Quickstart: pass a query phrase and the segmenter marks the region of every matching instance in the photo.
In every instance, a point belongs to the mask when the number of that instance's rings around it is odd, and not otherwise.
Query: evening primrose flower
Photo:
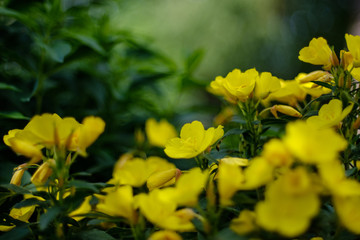
[[[247,234],[255,230],[256,230],[257,226],[256,225],[256,215],[254,212],[247,209],[243,210],[242,210],[237,218],[235,218],[231,221],[230,228],[232,230],[238,234],[241,235]]]
[[[232,103],[236,103],[239,101],[244,102],[250,97],[253,92],[255,85],[256,79],[259,75],[255,68],[253,68],[241,73],[240,69],[235,69],[231,72],[227,74],[226,78],[217,77],[214,81],[210,83],[209,91],[217,95],[224,96],[226,100]]]
[[[281,85],[280,86],[280,81],[277,77],[273,76],[272,75],[271,73],[267,72],[262,72],[258,78],[256,78],[256,83],[254,93],[254,97],[258,99],[264,99],[268,97],[270,93],[275,92],[280,89]]]
[[[212,127],[206,130],[201,122],[197,121],[193,121],[192,123],[188,123],[183,126],[180,133],[180,138],[173,138],[169,140],[165,146],[165,152],[169,157],[174,158],[192,158],[197,156],[202,153],[212,145],[225,134],[221,125],[216,128]]]
[[[145,130],[150,144],[154,146],[161,147],[165,147],[165,145],[169,139],[177,137],[177,132],[174,126],[164,119],[160,120],[160,122],[157,122],[154,118],[150,118],[146,121],[145,126]]]
[[[271,101],[269,100],[278,101],[287,104],[291,106],[296,106],[298,102],[300,102],[304,100],[306,96],[306,94],[305,90],[301,87],[300,83],[295,80],[291,80],[283,81],[285,80],[280,80],[280,84],[281,88],[274,92],[269,95],[269,96],[266,100]]]
[[[160,230],[162,231],[157,231],[150,235],[151,236],[147,239],[150,240],[182,240],[182,238],[179,234],[174,231],[166,230]]]
[[[350,113],[352,109],[354,104],[352,103],[343,110],[342,107],[342,101],[338,99],[333,99],[327,104],[325,104],[321,107],[319,111],[318,116],[313,116],[307,119],[307,123],[316,127],[320,128],[324,128],[336,126]]]
[[[318,213],[320,205],[320,201],[316,191],[312,190],[312,180],[310,176],[303,167],[299,167],[294,170],[289,170],[268,186],[265,193],[265,200],[258,203],[255,208],[256,220],[257,224],[268,231],[275,231],[286,237],[293,237],[298,236],[305,232],[310,225],[311,219]]]
[[[324,69],[328,70],[331,68],[332,64],[331,58],[332,56],[332,51],[329,46],[327,42],[324,38],[320,37],[318,38],[314,38],[310,41],[309,46],[302,48],[299,53],[299,60],[312,64],[317,65],[323,65]]]
[[[224,206],[228,206],[233,204],[233,201],[231,199],[236,192],[240,189],[245,179],[244,175],[240,167],[229,164],[225,162],[221,162],[218,169],[217,177],[218,185],[218,189],[220,200],[220,205]]]
[[[300,87],[304,90],[306,94],[310,95],[314,98],[318,98],[322,95],[327,94],[331,92],[331,89],[324,87],[310,81],[312,81],[327,82],[331,84],[333,82],[333,78],[332,74],[326,71],[322,71],[318,70],[319,71],[314,71],[310,73],[306,74],[307,73],[300,73],[295,77],[295,81],[298,82]]]
[[[96,209],[101,212],[107,214],[111,216],[116,216],[123,217],[129,221],[132,224],[136,223],[137,219],[137,214],[135,210],[134,201],[133,191],[131,186],[127,185],[123,186],[107,188],[104,191],[108,194],[104,196],[100,195],[98,197],[100,202],[97,204]]]
[[[286,133],[283,139],[286,146],[289,150],[293,156],[306,163],[322,163],[332,161],[337,158],[340,151],[345,150],[347,145],[347,141],[342,137],[336,133],[334,129],[328,128],[320,129],[310,124],[308,124],[304,121],[300,121],[291,122],[287,124],[286,129]]]
[[[347,45],[347,47],[353,58],[353,66],[356,68],[360,67],[360,36],[356,36],[349,34],[345,34],[345,38]]]
[[[29,219],[32,215],[35,210],[36,206],[34,205],[30,206],[27,206],[19,208],[12,208],[9,215],[13,218],[20,221],[24,222],[28,222]],[[7,232],[5,231],[9,231],[12,229],[16,227],[16,225],[12,225],[0,225],[0,231]]]
[[[196,213],[192,209],[186,208],[177,210],[177,205],[167,193],[167,192],[161,189],[156,189],[146,194],[142,193],[135,196],[136,205],[140,210],[141,213],[151,222],[160,228],[170,230],[183,232],[186,231],[193,231],[195,228],[191,221],[195,216],[196,218]]]

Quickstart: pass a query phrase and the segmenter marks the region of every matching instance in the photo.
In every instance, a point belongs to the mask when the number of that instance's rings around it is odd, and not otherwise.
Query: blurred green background
[[[33,115],[45,112],[58,113],[61,117],[74,116],[79,122],[87,115],[101,116],[107,124],[105,132],[89,150],[90,156],[86,159],[79,159],[74,167],[74,171],[80,170],[92,173],[91,181],[105,181],[110,178],[113,164],[121,154],[141,146],[135,142],[134,133],[137,129],[143,129],[145,120],[150,117],[166,118],[179,129],[185,123],[198,119],[207,127],[211,126],[213,118],[219,111],[222,103],[215,97],[206,92],[205,87],[218,75],[224,76],[236,67],[244,70],[254,67],[259,71],[268,71],[282,79],[292,79],[300,72],[308,72],[316,68],[297,60],[298,52],[314,37],[324,36],[337,52],[345,46],[344,33],[354,31],[359,7],[354,0],[181,0],[39,0],[0,0],[0,122],[2,135],[15,128],[23,128]],[[0,183],[9,182],[12,168],[24,162],[25,158],[17,156],[1,142],[0,153],[2,165],[0,172]],[[147,149],[148,154],[163,154],[161,149]]]

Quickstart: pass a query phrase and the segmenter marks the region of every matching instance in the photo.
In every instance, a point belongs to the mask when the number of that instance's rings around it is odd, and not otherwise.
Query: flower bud
[[[341,50],[340,53],[341,58],[340,59],[340,66],[345,70],[351,65],[353,64],[354,59],[351,53],[343,50]]]
[[[179,169],[175,168],[173,169],[166,170],[164,171],[156,172],[151,175],[150,176],[147,181],[147,186],[150,192],[151,191],[154,189],[174,184],[177,179],[181,174],[181,172]]]
[[[40,166],[35,172],[31,178],[31,182],[36,185],[41,185],[45,184],[48,179],[51,175],[53,171],[53,167],[55,164],[55,160],[53,159],[49,159],[41,165]]]
[[[298,117],[298,118],[302,117],[302,114],[292,107],[285,105],[275,105],[270,109],[271,113],[276,117],[274,118],[278,118],[277,112],[283,113],[283,114],[294,117]]]
[[[20,165],[14,169],[14,172],[12,178],[11,177],[10,183],[15,185],[19,186],[21,185],[21,181],[24,173],[27,168],[27,164],[26,163],[21,165]]]

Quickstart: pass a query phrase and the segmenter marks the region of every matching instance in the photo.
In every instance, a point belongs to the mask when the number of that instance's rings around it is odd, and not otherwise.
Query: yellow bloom
[[[218,189],[220,200],[220,205],[225,206],[231,205],[234,203],[231,199],[236,192],[240,189],[245,179],[242,171],[240,167],[235,166],[232,164],[227,164],[226,162],[222,162],[219,166],[217,175],[218,185]]]
[[[166,160],[159,157],[152,156],[145,160],[140,158],[135,158],[125,161],[121,164],[117,163],[113,173],[113,177],[116,183],[122,185],[130,185],[134,187],[139,187],[146,183],[149,178],[153,174],[172,169],[176,175],[176,168],[174,164],[170,163]],[[118,159],[121,161],[123,159]]]
[[[318,38],[313,38],[310,42],[308,47],[305,47],[300,50],[299,55],[299,60],[312,64],[317,65],[323,65],[324,69],[328,70],[331,68],[332,64],[331,60],[332,54],[332,52],[327,42],[324,38],[320,37]]]
[[[252,231],[256,230],[256,224],[255,220],[256,216],[254,212],[246,209],[244,210],[242,210],[237,218],[235,218],[231,221],[230,228],[232,230],[237,233],[237,234],[242,235],[252,232]]]
[[[191,231],[195,229],[191,221],[196,215],[192,210],[187,208],[178,210],[176,211],[177,205],[167,193],[166,191],[160,189],[156,189],[146,194],[143,193],[136,195],[136,206],[138,206],[142,214],[151,222],[161,228],[164,229],[176,231]]]
[[[162,231],[157,231],[152,234],[151,235],[148,239],[149,240],[182,240],[182,237],[177,233],[173,231],[167,230],[160,230]]]
[[[253,68],[241,73],[240,69],[235,69],[231,72],[224,78],[218,76],[214,81],[210,83],[209,91],[217,95],[224,96],[226,100],[232,103],[236,103],[239,101],[245,102],[251,95],[254,89],[256,80],[259,76],[258,72]]]
[[[146,121],[145,126],[145,130],[150,144],[154,146],[161,147],[165,147],[165,145],[169,139],[177,137],[177,132],[174,126],[172,125],[164,119],[163,119],[159,122],[152,118],[151,118]]]
[[[78,152],[79,154],[83,156],[87,156],[86,149],[88,147],[98,138],[100,134],[102,134],[105,128],[105,123],[101,118],[92,116],[87,116],[89,117],[84,118],[81,125],[79,125],[75,132],[71,135],[71,146],[69,146],[69,150]]]
[[[100,202],[97,204],[96,209],[101,212],[102,212],[111,216],[118,216],[126,218],[131,224],[136,223],[137,219],[137,214],[135,210],[133,192],[132,187],[127,185],[125,186],[106,188],[105,191],[108,194],[105,196],[98,196]]]
[[[348,197],[334,196],[333,200],[335,207],[336,212],[343,226],[345,226],[347,229],[356,234],[360,234],[360,196],[346,196]]]
[[[165,146],[165,152],[169,157],[174,158],[191,158],[195,157],[203,152],[216,142],[219,139],[224,135],[223,126],[220,125],[216,128],[212,127],[206,130],[204,128],[201,122],[197,121],[193,121],[192,123],[188,123],[183,126],[180,133],[180,138],[173,138],[169,140]]]
[[[85,217],[80,215],[84,214],[90,213],[91,209],[92,211],[92,206],[90,205],[90,201],[92,197],[93,196],[87,196],[79,207],[70,213],[70,214],[68,215],[77,221],[83,220],[82,219]]]
[[[342,107],[342,101],[337,99],[332,99],[328,104],[324,104],[320,109],[318,115],[319,116],[313,116],[307,119],[307,123],[316,127],[320,128],[324,128],[336,126],[350,113],[352,109],[354,104],[352,103],[343,110]]]
[[[278,90],[270,94],[267,100],[273,100],[293,106],[297,106],[296,105],[298,101],[302,101],[304,100],[306,96],[306,92],[304,90],[296,80],[291,80],[283,81],[285,80],[280,80],[281,88]]]
[[[274,176],[274,166],[270,164],[270,162],[264,158],[262,157],[256,157],[250,161],[250,165],[244,170],[244,182],[241,187],[241,189],[255,189],[268,183],[273,180]]]
[[[256,78],[256,83],[254,93],[255,98],[260,99],[264,99],[268,97],[270,93],[274,92],[280,89],[281,85],[280,86],[280,81],[277,77],[270,75],[272,74],[268,72],[264,72],[260,74],[260,77]]]
[[[223,163],[230,164],[236,166],[240,166],[245,167],[243,166],[248,166],[249,162],[249,160],[244,158],[232,157],[226,157],[219,160],[220,164]]]
[[[335,132],[335,130],[327,128],[321,129],[316,128],[312,125],[308,124],[304,121],[295,121],[287,124],[286,129],[286,133],[283,139],[286,146],[292,154],[300,160],[307,163],[319,163],[328,162],[332,161],[337,158],[339,152],[345,149],[347,145],[347,141]]]
[[[355,68],[360,67],[360,36],[356,36],[349,34],[345,34],[345,38],[347,45],[347,47],[349,51],[353,57],[353,64]]]
[[[32,205],[33,206],[29,206],[18,208],[12,208],[9,215],[13,218],[19,220],[19,221],[28,222],[29,218],[30,218],[34,211],[36,206]],[[15,227],[15,225],[8,226],[4,225],[0,225],[0,231],[9,231]]]
[[[260,202],[255,206],[256,220],[258,225],[269,231],[275,231],[286,237],[295,237],[305,232],[309,226],[312,218],[317,214],[320,206],[320,201],[316,193],[312,188],[312,180],[304,168],[296,168],[298,169],[288,171],[282,176],[268,186],[265,193],[265,201]]]
[[[286,166],[290,166],[293,162],[293,158],[283,142],[279,139],[274,138],[265,143],[263,149],[263,150],[261,154],[262,156],[270,165],[278,167]]]
[[[205,187],[206,182],[208,177],[208,172],[206,171],[202,172],[200,168],[196,167],[191,169],[186,173],[183,173],[178,179],[174,188],[167,188],[162,191],[167,193],[169,198],[179,206],[187,206],[191,207],[195,206],[198,202],[198,197]]]

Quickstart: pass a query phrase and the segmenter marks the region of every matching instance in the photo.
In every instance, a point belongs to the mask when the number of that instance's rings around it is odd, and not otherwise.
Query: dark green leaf
[[[7,189],[12,192],[19,194],[31,194],[31,192],[20,186],[19,186],[12,184],[1,184],[0,187],[6,188]]]
[[[48,226],[54,219],[58,217],[58,216],[61,212],[62,211],[60,207],[55,206],[47,210],[47,212],[40,216],[39,227],[40,230],[45,230]]]
[[[48,47],[47,50],[48,53],[51,58],[56,62],[62,63],[64,62],[64,58],[71,52],[71,45],[64,41],[55,41],[52,46]]]
[[[358,169],[359,168],[356,167],[349,169],[345,171],[345,173],[347,177],[351,177],[353,175],[357,173]]]
[[[0,8],[0,15],[8,17],[11,17],[16,19],[20,21],[25,24],[29,23],[31,22],[29,18],[25,15],[13,10],[7,8],[1,7]]]
[[[195,51],[186,59],[186,66],[185,66],[188,73],[191,74],[199,65],[204,55],[204,51],[201,49],[199,49]]]
[[[96,187],[94,183],[90,183],[85,181],[79,180],[73,180],[69,182],[68,186],[70,187],[74,187],[78,189],[91,190],[93,192],[99,193],[99,189]]]
[[[224,139],[226,136],[233,135],[240,135],[247,131],[248,130],[244,129],[234,128],[236,129],[231,129],[226,132],[223,137]]]
[[[19,92],[22,91],[18,88],[12,85],[4,83],[0,83],[0,89],[6,90],[10,90]]]
[[[105,240],[115,240],[115,238],[114,238],[110,235],[104,231],[96,229],[92,229],[92,230],[82,232],[78,234],[79,238],[85,240],[96,240],[100,239]]]
[[[19,112],[0,112],[0,118],[14,119],[23,120],[30,120],[30,118],[25,116]]]
[[[36,198],[30,198],[26,199],[14,205],[13,208],[18,208],[30,206],[37,205],[44,205],[45,203],[45,201],[42,201]]]
[[[311,81],[316,84],[332,90],[333,88],[333,86],[331,84],[319,81]]]
[[[12,230],[0,236],[0,240],[19,240],[26,239],[27,236],[31,233],[29,228],[26,223],[25,225],[18,226]]]
[[[92,36],[88,36],[81,34],[67,31],[66,33],[65,31],[65,35],[74,39],[75,39],[81,43],[92,49],[98,53],[105,56],[106,52],[102,46],[100,45],[96,39],[91,37]]]

